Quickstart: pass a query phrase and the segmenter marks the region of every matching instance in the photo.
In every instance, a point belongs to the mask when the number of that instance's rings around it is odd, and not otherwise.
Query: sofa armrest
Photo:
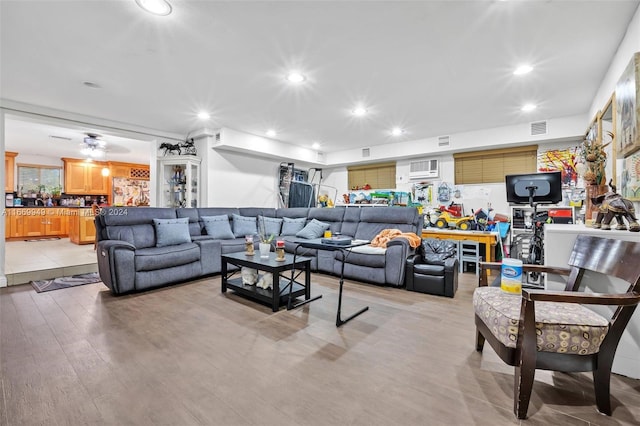
[[[449,272],[458,271],[459,267],[459,263],[458,259],[454,258],[447,258],[444,263],[445,271],[445,272]]]
[[[110,289],[113,294],[121,294],[135,290],[135,246],[127,242],[119,240],[104,240],[98,242],[97,248],[98,268],[100,277],[103,283]]]

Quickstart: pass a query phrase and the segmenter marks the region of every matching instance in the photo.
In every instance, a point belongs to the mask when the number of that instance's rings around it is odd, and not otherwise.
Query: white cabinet
[[[200,160],[197,156],[182,155],[180,156],[164,157],[158,158],[159,185],[158,186],[158,205],[162,207],[199,207],[199,198]]]

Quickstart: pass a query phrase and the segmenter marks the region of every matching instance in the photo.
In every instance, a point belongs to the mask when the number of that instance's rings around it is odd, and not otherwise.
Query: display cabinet
[[[199,207],[199,187],[200,159],[194,156],[182,155],[181,156],[163,157],[158,159],[159,184],[158,205],[165,207]]]

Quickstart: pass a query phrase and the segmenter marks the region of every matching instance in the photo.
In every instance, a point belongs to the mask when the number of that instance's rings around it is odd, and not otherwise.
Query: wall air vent
[[[548,134],[547,133],[547,122],[545,121],[538,121],[540,122],[535,122],[531,123],[530,128],[530,132],[531,136],[542,135]]]
[[[316,155],[316,161],[320,163],[324,163],[325,161],[325,156],[323,152],[317,152]]]
[[[370,157],[370,148],[363,148],[362,151],[362,156],[363,158]]]
[[[215,142],[220,142],[221,140],[221,133],[219,132],[215,134]]]
[[[428,179],[434,179],[438,177],[439,173],[439,161],[436,159],[427,159],[423,160],[415,161],[410,163],[410,170],[409,177],[411,180]]]
[[[450,144],[450,137],[448,136],[441,136],[439,137],[438,138],[438,147],[448,147]]]

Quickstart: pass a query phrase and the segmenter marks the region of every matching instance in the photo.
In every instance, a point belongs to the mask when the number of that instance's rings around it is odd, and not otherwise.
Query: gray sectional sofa
[[[416,208],[408,207],[348,207],[326,208],[161,208],[145,207],[131,208],[104,208],[96,219],[98,268],[101,279],[115,295],[163,286],[221,272],[221,254],[244,251],[244,234],[255,219],[256,230],[261,223],[269,223],[270,230],[278,229],[278,238],[285,240],[285,250],[291,254],[301,237],[295,235],[298,229],[315,220],[328,225],[333,233],[339,233],[357,239],[371,240],[384,229],[395,229],[420,235],[423,221]],[[364,246],[353,250],[346,258],[344,272],[346,278],[383,285],[400,287],[404,284],[405,261],[413,251],[405,239],[399,238],[390,241],[386,249]],[[311,271],[340,274],[340,253],[331,251],[299,249],[298,254],[312,257]],[[266,217],[263,222],[258,221],[259,216]]]

